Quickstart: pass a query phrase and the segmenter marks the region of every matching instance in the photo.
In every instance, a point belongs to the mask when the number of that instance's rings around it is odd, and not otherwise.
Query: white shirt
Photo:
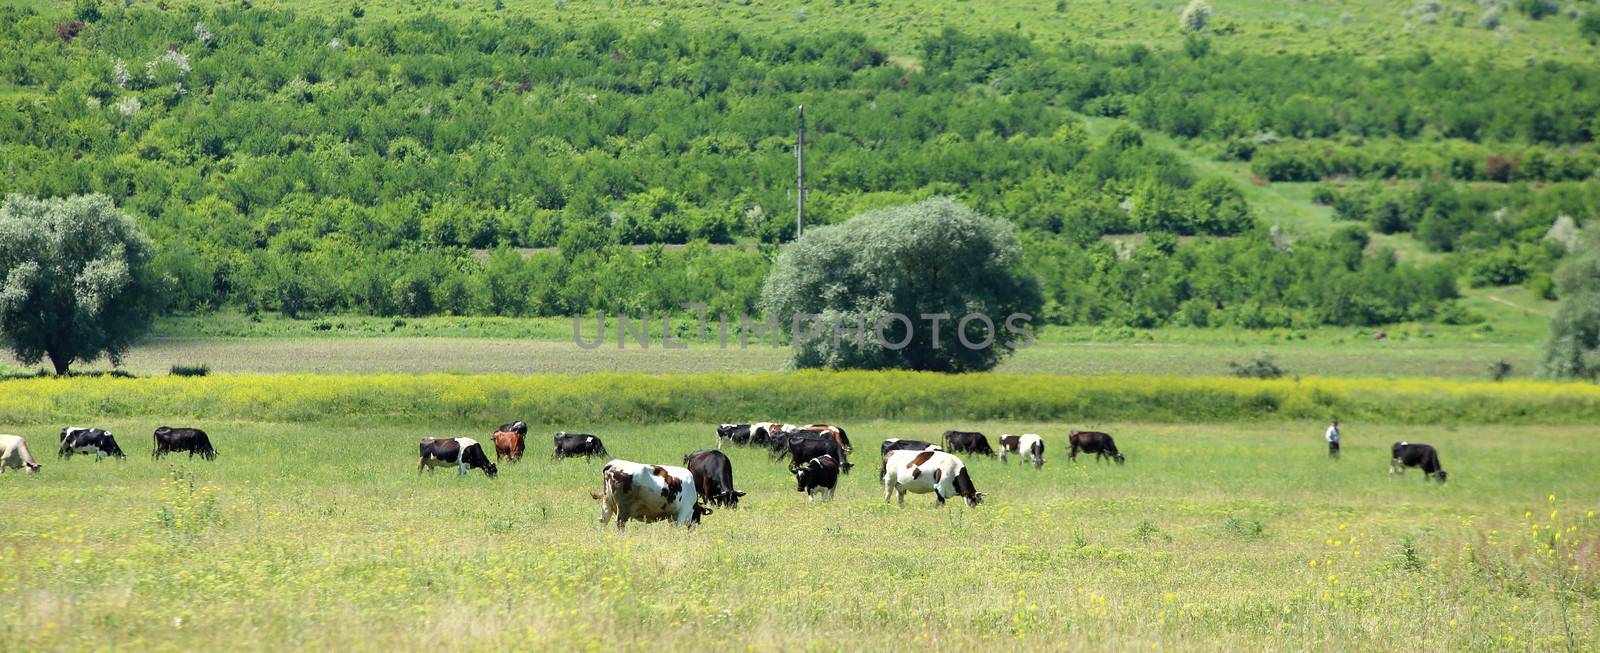
[[[1326,440],[1331,443],[1339,442],[1340,437],[1340,432],[1338,428],[1330,425],[1326,432]]]

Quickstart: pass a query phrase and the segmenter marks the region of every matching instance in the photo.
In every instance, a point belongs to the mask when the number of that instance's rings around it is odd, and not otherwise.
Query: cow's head
[[[981,503],[985,496],[985,493],[980,492],[976,492],[969,496],[964,498],[968,506],[975,508]]]
[[[714,513],[710,507],[700,503],[695,503],[692,508],[690,526],[698,525],[701,521],[702,516]]]
[[[1443,470],[1439,470],[1436,474],[1437,481],[1442,484],[1446,482],[1447,476],[1447,472]]]
[[[730,508],[737,508],[739,499],[747,493],[740,491],[731,490],[720,494],[717,498],[720,503]]]
[[[498,472],[497,465],[492,462],[486,462],[483,467],[485,474],[490,478],[495,478]]]
[[[1116,463],[1120,465],[1125,463],[1125,456],[1119,452],[1112,455]]]

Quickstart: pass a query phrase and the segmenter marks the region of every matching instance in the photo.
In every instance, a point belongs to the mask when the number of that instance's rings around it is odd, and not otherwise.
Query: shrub
[[[1489,370],[1492,380],[1498,382],[1503,380],[1512,374],[1513,370],[1513,365],[1505,360],[1501,360],[1489,365]]]
[[[1234,376],[1243,378],[1274,379],[1282,377],[1287,373],[1278,366],[1270,355],[1262,355],[1241,364],[1235,361],[1230,361],[1229,366]]]
[[[1183,10],[1180,16],[1180,26],[1184,31],[1197,32],[1204,30],[1208,25],[1212,10],[1210,3],[1206,0],[1190,0]]]
[[[209,375],[209,367],[205,364],[196,364],[190,365],[176,364],[170,367],[170,373],[172,376],[191,377],[203,377]]]
[[[1561,303],[1551,323],[1551,330],[1540,366],[1540,374],[1549,377],[1574,377],[1595,379],[1600,376],[1600,226],[1593,222],[1582,230],[1580,238],[1587,245],[1566,260],[1558,271],[1556,281]]]

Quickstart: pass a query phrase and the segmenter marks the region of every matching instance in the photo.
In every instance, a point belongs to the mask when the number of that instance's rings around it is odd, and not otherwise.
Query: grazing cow
[[[699,450],[684,456],[684,466],[691,472],[699,500],[709,504],[737,508],[738,501],[745,493],[734,490],[731,463],[726,455],[717,450]]]
[[[75,454],[93,454],[97,463],[103,457],[110,456],[126,460],[126,455],[117,444],[111,432],[96,428],[67,427],[62,429],[58,457],[69,458]]]
[[[519,421],[501,425],[494,433],[492,438],[496,451],[496,462],[506,459],[514,463],[519,461],[525,450],[525,440],[528,428],[525,422]]]
[[[721,449],[725,441],[742,446],[752,444],[752,425],[746,424],[720,424],[717,430],[717,448]]]
[[[918,440],[908,440],[895,438],[891,438],[883,441],[881,445],[881,455],[887,455],[890,451],[903,450],[919,451],[928,450],[932,450],[943,451],[943,448],[932,443]]]
[[[1075,463],[1077,454],[1081,451],[1088,454],[1095,454],[1097,462],[1103,462],[1105,458],[1111,458],[1118,464],[1123,464],[1125,460],[1124,456],[1119,452],[1112,437],[1108,434],[1102,432],[1073,430],[1069,436],[1070,445],[1069,460]]]
[[[840,468],[838,461],[831,454],[825,454],[811,459],[794,470],[797,481],[797,492],[806,492],[808,501],[812,501],[816,492],[820,491],[824,501],[831,501],[839,474]]]
[[[1007,462],[1007,453],[1016,454],[1023,458],[1025,462],[1032,462],[1037,469],[1044,464],[1043,454],[1044,450],[1044,444],[1041,437],[1036,434],[1028,434],[1016,435],[1002,434],[998,440],[1000,445],[999,458],[1001,462]]]
[[[601,440],[594,435],[562,432],[557,432],[553,437],[554,447],[552,458],[581,457],[588,459],[594,456],[602,456],[608,454]]]
[[[1392,445],[1392,456],[1390,464],[1390,474],[1403,474],[1406,467],[1420,467],[1425,473],[1424,479],[1436,478],[1442,485],[1447,480],[1447,473],[1442,469],[1436,449],[1430,445],[1418,443],[1397,442]]]
[[[489,460],[481,445],[473,439],[464,437],[450,438],[437,438],[426,437],[420,441],[418,474],[426,468],[431,472],[437,467],[454,466],[458,468],[458,476],[464,475],[471,469],[482,469],[488,478],[494,478],[497,474],[497,466]]]
[[[922,494],[931,492],[936,494],[936,506],[942,507],[948,497],[961,496],[969,507],[977,507],[985,495],[976,491],[964,464],[958,457],[948,453],[936,451],[891,451],[885,458],[885,471],[883,477],[886,504],[898,492],[898,504],[904,506],[904,497],[907,492]]]
[[[981,432],[965,432],[949,430],[943,434],[943,439],[949,452],[965,452],[991,456],[995,454],[987,439]]]
[[[649,465],[614,459],[606,463],[602,470],[603,492],[592,493],[593,498],[604,500],[600,520],[602,524],[614,519],[619,530],[630,520],[646,522],[671,520],[674,525],[691,528],[699,524],[702,516],[712,514],[712,509],[697,501],[694,477],[688,469],[680,467]]]
[[[6,469],[24,469],[27,474],[35,474],[42,466],[35,462],[22,437],[14,435],[0,435],[0,473],[4,473]]]
[[[786,454],[790,460],[789,468],[792,473],[801,463],[823,455],[832,455],[839,463],[841,471],[848,475],[854,464],[849,462],[844,449],[834,438],[825,433],[803,430],[790,433],[786,439],[788,447]]]
[[[800,428],[799,430],[814,431],[822,432],[834,438],[847,453],[853,452],[853,448],[845,432],[842,428],[823,424],[811,424]]]
[[[751,444],[770,444],[771,440],[784,433],[797,430],[798,426],[791,424],[767,422],[759,422],[751,425]]]
[[[775,424],[767,433],[766,445],[768,452],[768,458],[769,462],[780,460],[789,454],[790,440],[799,432],[795,430],[782,430]]]
[[[169,453],[188,452],[191,459],[196,454],[207,460],[215,460],[217,453],[203,430],[191,428],[174,428],[163,426],[154,430],[154,447],[152,458],[159,458]]]

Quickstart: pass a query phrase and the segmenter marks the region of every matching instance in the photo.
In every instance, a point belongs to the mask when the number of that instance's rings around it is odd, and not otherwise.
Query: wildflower
[[[119,88],[126,88],[130,80],[130,76],[126,62],[120,58],[115,61],[113,76],[113,81]]]
[[[213,35],[204,25],[203,23],[197,22],[193,29],[193,31],[197,39],[204,43],[208,43],[212,39]]]
[[[142,108],[142,104],[138,98],[130,95],[119,102],[116,106],[117,111],[126,117],[131,117],[135,114]]]

